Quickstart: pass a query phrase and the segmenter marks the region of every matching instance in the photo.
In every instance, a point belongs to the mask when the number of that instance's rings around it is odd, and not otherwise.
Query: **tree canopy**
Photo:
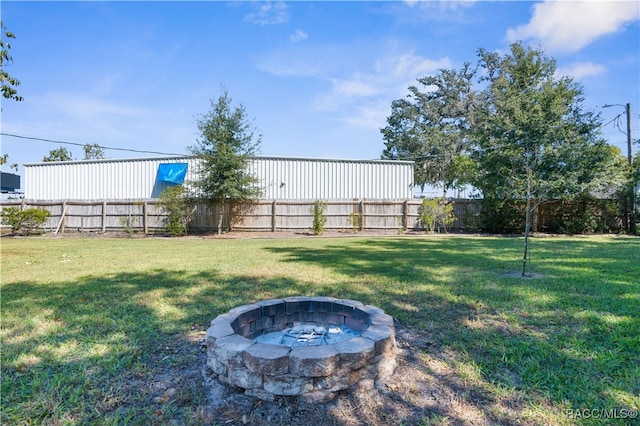
[[[428,184],[441,186],[446,190],[468,183],[468,161],[469,143],[468,136],[471,114],[474,108],[476,94],[472,91],[472,79],[475,72],[468,63],[461,71],[441,70],[438,75],[419,78],[418,82],[422,88],[429,89],[421,91],[417,86],[410,86],[408,98],[392,101],[392,114],[387,118],[388,125],[381,131],[386,142],[382,157],[390,159],[412,160],[416,162],[415,172],[415,183],[422,188]]]
[[[261,137],[248,119],[243,104],[235,107],[225,88],[217,101],[211,100],[211,107],[210,111],[197,117],[197,124],[200,134],[195,145],[189,148],[192,154],[201,160],[200,168],[197,180],[193,183],[196,189],[198,198],[220,205],[218,225],[218,233],[222,227],[222,217],[225,205],[235,202],[247,201],[256,198],[262,193],[262,189],[258,186],[258,179],[248,170],[250,157],[256,154],[261,142]]]
[[[392,102],[392,112],[382,133],[386,143],[382,158],[415,160],[416,164],[416,185],[432,184],[446,189],[469,183],[479,190],[483,198],[498,203],[525,199],[527,194],[533,197],[534,205],[548,199],[566,199],[600,189],[606,185],[615,185],[621,174],[616,171],[620,155],[602,138],[599,130],[602,124],[599,115],[583,109],[584,90],[570,78],[556,76],[556,62],[541,51],[514,43],[508,53],[501,54],[479,49],[477,64],[466,63],[460,70],[441,70],[435,75],[418,79],[419,86],[410,86],[408,97]]]
[[[85,144],[83,147],[84,155],[84,159],[86,160],[105,159],[104,150],[100,145],[96,144]]]
[[[59,147],[59,148],[51,150],[48,155],[43,158],[43,162],[51,162],[68,161],[72,161],[73,159],[71,152],[67,148],[63,147]]]
[[[8,31],[0,20],[0,83],[2,95],[5,99],[11,99],[17,101],[21,101],[23,100],[22,96],[19,96],[16,88],[20,85],[20,81],[14,77],[13,77],[7,72],[6,67],[11,65],[13,63],[13,59],[9,53],[11,46],[9,39],[15,39],[15,36],[12,32]]]
[[[0,156],[0,166],[7,164],[8,164],[8,158],[10,157],[6,153]],[[11,168],[11,169],[17,172],[18,170],[18,165],[17,163],[13,163],[8,166]]]
[[[472,156],[478,172],[472,183],[481,190],[485,198],[504,199],[523,199],[528,195],[532,196],[535,204],[548,199],[566,199],[601,189],[602,177],[610,177],[617,157],[615,149],[607,144],[600,132],[601,122],[599,116],[582,108],[583,89],[569,77],[556,77],[556,63],[539,51],[513,44],[510,54],[501,55],[481,49],[479,53],[482,78],[487,83],[480,109],[476,109]]]
[[[526,269],[531,212],[546,200],[568,200],[613,186],[624,187],[624,172],[619,151],[607,144],[600,134],[601,122],[599,115],[583,109],[583,88],[570,78],[556,75],[556,62],[542,51],[514,43],[508,53],[502,54],[479,49],[477,65],[465,64],[461,70],[442,70],[436,75],[418,79],[421,89],[411,85],[408,97],[393,102],[387,127],[380,129],[386,142],[382,157],[414,160],[416,164],[416,183],[422,187],[426,184],[440,185],[445,190],[468,182],[480,191],[482,198],[485,230],[494,231],[510,231],[508,223],[519,226],[524,218],[525,236],[522,275]]]

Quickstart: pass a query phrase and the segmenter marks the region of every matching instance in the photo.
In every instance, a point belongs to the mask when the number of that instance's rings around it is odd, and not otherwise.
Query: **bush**
[[[320,201],[316,201],[312,210],[313,216],[313,221],[312,228],[315,235],[320,235],[323,233],[326,223],[327,219],[325,215],[325,212],[327,205],[325,202]]]
[[[448,203],[444,197],[440,198],[429,199],[425,198],[422,202],[418,212],[420,222],[425,228],[428,233],[432,233],[437,229],[443,228],[446,233],[446,227],[454,223],[455,219],[453,212],[453,203]]]
[[[362,216],[359,212],[354,212],[349,215],[349,216],[347,220],[348,223],[351,228],[352,232],[355,233],[359,231],[361,229],[362,225]]]
[[[170,186],[161,193],[159,205],[167,212],[166,224],[165,229],[168,234],[172,236],[183,236],[187,234],[188,228],[193,212],[192,203],[187,196],[186,190],[182,185]]]
[[[525,220],[525,214],[526,204],[522,202],[501,200],[490,198],[485,198],[480,201],[482,208],[479,217],[480,228],[485,232],[494,233],[520,233],[524,230]]]
[[[22,210],[18,207],[3,208],[0,214],[2,224],[10,226],[13,234],[29,235],[50,217],[50,212],[47,210],[31,208]]]
[[[588,196],[584,196],[574,200],[551,203],[544,207],[543,216],[545,221],[543,230],[548,232],[574,234],[593,233],[618,232],[622,230],[621,223],[617,225],[614,218],[622,216],[622,206],[614,200],[597,199]]]

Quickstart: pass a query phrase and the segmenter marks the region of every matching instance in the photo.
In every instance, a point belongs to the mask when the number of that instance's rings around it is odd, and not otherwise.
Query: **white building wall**
[[[254,157],[248,169],[258,178],[263,189],[263,199],[298,200],[408,199],[413,197],[413,163],[404,161],[368,160],[331,160],[298,158]],[[62,162],[49,162],[25,164],[25,198],[33,200],[65,200],[148,199],[157,198],[168,185],[157,181],[158,166],[162,163],[189,163],[186,182],[196,180],[198,160],[191,157],[169,157],[119,160],[97,160]]]

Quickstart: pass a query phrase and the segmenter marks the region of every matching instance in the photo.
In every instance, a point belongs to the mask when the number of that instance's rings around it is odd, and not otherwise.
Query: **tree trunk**
[[[225,204],[223,200],[220,201],[218,216],[217,233],[217,234],[221,236],[223,224],[224,212]]]
[[[526,266],[528,254],[528,244],[530,229],[530,224],[531,198],[531,188],[530,177],[528,174],[527,181],[527,185],[528,185],[526,197],[526,202],[525,225],[525,232],[524,245],[523,256],[522,275],[524,278],[526,271]]]

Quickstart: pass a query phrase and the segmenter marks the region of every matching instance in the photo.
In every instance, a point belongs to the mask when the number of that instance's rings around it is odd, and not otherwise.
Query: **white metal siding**
[[[263,189],[262,199],[291,200],[349,200],[358,199],[379,200],[412,199],[413,163],[401,161],[367,161],[256,157],[251,160],[249,169],[258,179]],[[25,165],[25,198],[35,200],[93,200],[116,199],[146,199],[157,198],[167,184],[156,182],[158,166],[162,163],[189,163],[186,182],[196,180],[198,161],[191,157],[172,157],[139,159],[33,163]]]

